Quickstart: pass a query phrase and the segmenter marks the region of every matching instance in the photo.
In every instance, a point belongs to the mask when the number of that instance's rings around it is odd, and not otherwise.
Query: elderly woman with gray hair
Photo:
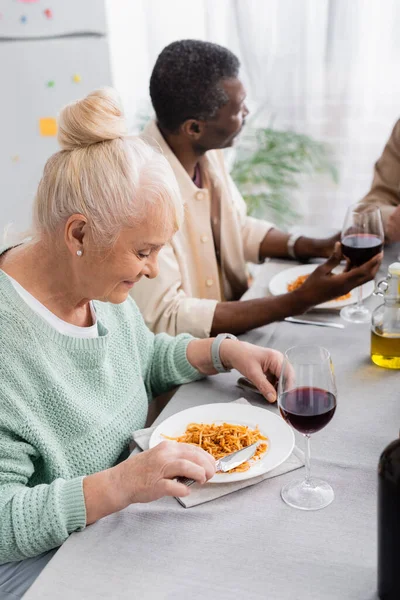
[[[112,90],[100,90],[65,108],[60,116],[59,139],[62,149],[48,160],[35,200],[32,236],[20,244],[0,249],[0,571],[0,597],[14,599],[21,596],[55,551],[72,533],[132,503],[153,501],[165,495],[186,496],[191,490],[175,479],[182,475],[204,484],[215,473],[215,459],[197,447],[169,442],[124,460],[119,459],[135,429],[144,427],[149,399],[175,386],[224,369],[236,368],[253,382],[271,402],[275,400],[275,391],[264,375],[268,370],[279,376],[282,360],[280,353],[227,338],[199,340],[185,334],[172,338],[164,334],[153,335],[146,327],[128,292],[140,278],[157,276],[157,254],[178,229],[184,214],[173,172],[165,158],[138,139],[125,136],[125,122],[118,100]]]

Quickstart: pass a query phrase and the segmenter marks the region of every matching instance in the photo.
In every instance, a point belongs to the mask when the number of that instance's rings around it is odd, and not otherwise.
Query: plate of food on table
[[[208,452],[217,460],[252,445],[257,443],[257,448],[252,458],[233,469],[224,473],[218,471],[208,483],[228,483],[252,478],[263,474],[277,467],[285,461],[291,455],[294,445],[294,435],[292,430],[281,417],[264,408],[247,405],[228,403],[218,403],[199,406],[187,409],[171,416],[156,427],[152,434],[149,444],[150,449],[165,440],[196,445]]]
[[[294,291],[300,287],[308,277],[319,265],[317,264],[305,264],[286,269],[275,275],[269,283],[269,290],[272,295],[277,296]],[[338,310],[347,305],[355,304],[358,299],[358,287],[347,294],[327,302],[317,305],[316,309]],[[374,281],[370,281],[362,286],[362,294],[364,300],[373,294],[375,287]],[[333,271],[339,272],[345,267],[339,267]]]

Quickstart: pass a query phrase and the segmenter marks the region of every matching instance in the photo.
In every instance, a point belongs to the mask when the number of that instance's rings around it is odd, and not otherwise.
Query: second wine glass
[[[343,255],[350,261],[351,266],[359,266],[366,262],[382,251],[384,239],[384,232],[380,208],[375,206],[363,207],[356,205],[350,207],[347,212],[342,231],[341,242]],[[341,317],[347,321],[355,323],[366,323],[370,321],[371,317],[371,313],[368,308],[364,305],[363,300],[362,286],[358,287],[358,299],[357,304],[344,307],[340,313]]]

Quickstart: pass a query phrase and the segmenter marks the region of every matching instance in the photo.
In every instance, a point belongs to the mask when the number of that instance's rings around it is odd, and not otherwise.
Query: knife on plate
[[[255,442],[255,443],[249,446],[228,455],[216,461],[216,468],[217,472],[219,471],[226,472],[239,466],[243,463],[252,458],[256,451],[259,442]],[[177,481],[184,484],[184,485],[189,486],[196,482],[194,480],[189,478],[183,477],[178,477]]]

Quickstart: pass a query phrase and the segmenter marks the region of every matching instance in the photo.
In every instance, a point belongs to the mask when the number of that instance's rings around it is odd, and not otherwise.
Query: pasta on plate
[[[305,281],[309,276],[307,273],[306,275],[302,275],[298,277],[287,285],[287,291],[290,292],[297,290]],[[340,301],[349,299],[351,297],[351,293],[350,292],[346,294],[339,297],[335,298],[336,301]]]
[[[183,435],[176,437],[164,436],[165,438],[179,442],[199,446],[210,454],[217,460],[236,451],[247,447],[258,441],[264,442],[259,444],[255,453],[251,460],[253,461],[258,460],[264,455],[268,447],[268,438],[262,435],[258,428],[252,429],[247,426],[227,423],[217,424],[190,423],[187,427]],[[251,465],[251,461],[246,461],[237,467],[226,472],[228,473],[249,471]]]

